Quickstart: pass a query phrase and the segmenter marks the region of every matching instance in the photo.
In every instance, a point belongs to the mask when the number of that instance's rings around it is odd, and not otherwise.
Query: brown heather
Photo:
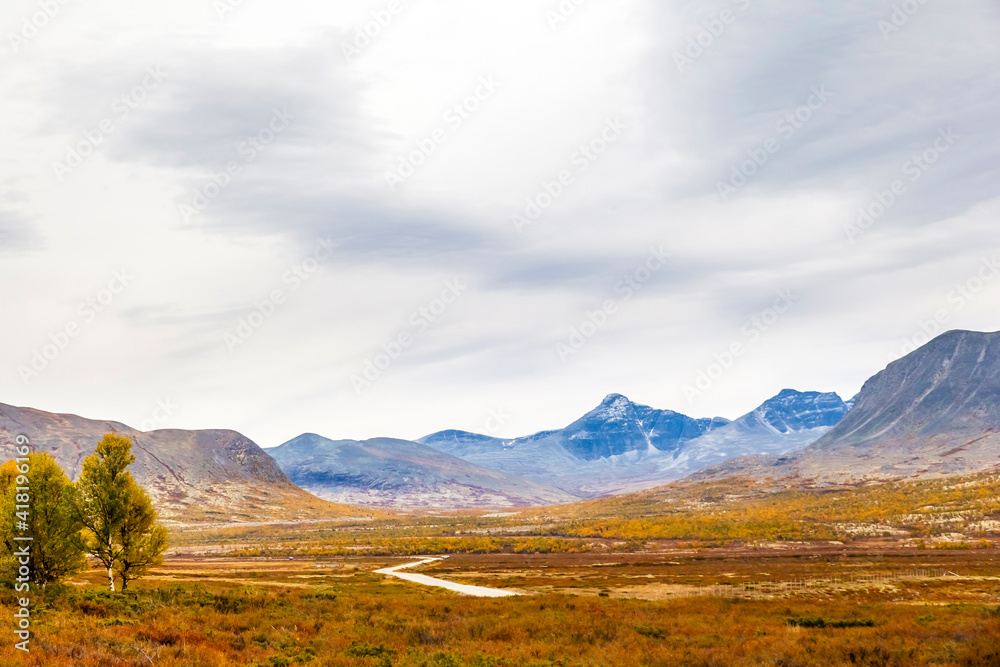
[[[995,474],[956,478],[831,489],[770,491],[766,485],[740,481],[682,484],[624,497],[488,516],[480,512],[450,512],[233,527],[175,525],[170,538],[174,551],[131,590],[116,595],[102,590],[100,570],[88,570],[65,585],[34,593],[32,653],[16,652],[12,640],[0,645],[0,665],[170,665],[533,666],[817,666],[821,665],[956,666],[1000,665],[999,479]],[[522,596],[500,599],[471,598],[376,575],[374,570],[420,553],[453,553],[421,570],[453,581],[517,590]],[[0,633],[13,638],[13,591],[0,596]]]

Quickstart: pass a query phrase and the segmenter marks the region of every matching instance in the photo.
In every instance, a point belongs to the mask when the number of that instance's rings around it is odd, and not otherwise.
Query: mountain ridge
[[[608,394],[599,405],[566,427],[507,440],[458,430],[439,431],[417,440],[465,460],[554,486],[579,497],[588,498],[646,488],[673,481],[699,469],[719,462],[731,456],[727,449],[754,448],[752,452],[785,453],[806,446],[825,434],[849,409],[836,393],[804,392],[786,389],[734,422],[720,417],[695,419],[670,410],[660,410],[632,402],[620,393]],[[616,437],[620,439],[614,446],[608,440]],[[756,414],[757,424],[747,423]]]
[[[50,453],[70,478],[75,480],[80,474],[83,460],[95,451],[98,441],[109,432],[130,438],[136,459],[129,469],[136,481],[148,491],[162,519],[167,522],[188,522],[209,519],[221,521],[241,521],[266,515],[284,518],[298,516],[298,512],[349,511],[353,508],[338,508],[307,493],[293,484],[269,455],[253,441],[236,431],[225,429],[190,430],[166,429],[143,432],[117,421],[88,419],[74,414],[51,413],[36,409],[0,404],[0,443],[0,455],[13,458],[15,437],[19,435],[27,436],[33,451]]]
[[[978,472],[1000,467],[1000,332],[991,333],[957,330],[944,333],[915,351],[895,361],[866,382],[847,416],[825,436],[790,456],[735,459],[697,473],[696,477],[723,477],[741,474],[761,478],[797,480],[823,484],[865,480],[890,480]]]
[[[402,508],[455,506],[472,507],[503,507],[574,502],[577,497],[536,482],[477,465],[420,443],[390,438],[375,438],[363,441],[349,440],[333,440],[307,432],[279,446],[267,450],[293,482],[321,498],[338,502]]]

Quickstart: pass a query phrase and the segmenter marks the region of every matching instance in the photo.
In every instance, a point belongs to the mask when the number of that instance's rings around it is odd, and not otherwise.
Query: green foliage
[[[129,478],[123,502],[126,511],[124,519],[117,529],[117,540],[121,547],[119,558],[113,569],[122,580],[122,590],[126,589],[128,582],[146,574],[149,568],[163,563],[163,554],[167,546],[167,532],[165,528],[157,524],[157,514],[148,495],[133,479]]]
[[[82,526],[74,516],[69,503],[71,486],[70,481],[49,453],[30,453],[25,464],[9,461],[0,468],[0,571],[6,581],[16,581],[21,561],[15,553],[25,545],[29,545],[28,565],[33,583],[44,585],[59,581],[85,568],[84,551],[76,536]],[[32,542],[15,541],[16,536],[31,536]]]
[[[98,444],[95,452],[84,460],[81,476],[75,486],[71,499],[75,518],[86,528],[82,543],[87,552],[101,561],[108,573],[110,589],[115,590],[113,567],[121,555],[121,547],[116,542],[116,530],[125,519],[127,510],[124,503],[128,482],[131,478],[126,468],[136,459],[131,453],[131,441],[127,438],[108,433]]]
[[[501,663],[493,656],[481,653],[472,657],[470,667],[498,667]]]
[[[386,656],[391,657],[395,655],[396,651],[386,647],[383,643],[375,646],[368,643],[355,640],[351,642],[349,646],[344,651],[346,655],[354,657],[379,657]]]
[[[427,664],[431,667],[463,667],[464,664],[460,655],[451,653],[437,652],[431,658]]]
[[[104,618],[109,618],[121,615],[134,615],[144,611],[146,607],[141,604],[138,597],[133,595],[117,595],[105,590],[87,589],[80,593],[73,593],[68,596],[67,600],[74,610],[83,615]]]
[[[319,601],[335,601],[337,598],[337,592],[333,589],[320,589],[308,594],[308,598]]]
[[[122,589],[127,588],[128,582],[146,573],[149,567],[160,563],[167,544],[167,533],[156,521],[156,513],[148,496],[134,480],[126,469],[136,460],[131,451],[132,442],[125,437],[108,434],[98,444],[94,454],[85,459],[81,475],[70,498],[74,516],[84,528],[82,543],[87,552],[99,559],[107,571],[110,590],[115,591],[115,575],[122,579]]]

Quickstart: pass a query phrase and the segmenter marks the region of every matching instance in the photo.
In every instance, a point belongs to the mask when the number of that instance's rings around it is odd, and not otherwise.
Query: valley
[[[381,554],[370,524],[326,526],[297,525],[174,531],[177,545],[165,562],[126,594],[109,594],[95,569],[77,576],[61,590],[52,589],[38,609],[36,632],[39,650],[23,664],[68,665],[337,665],[462,666],[709,665],[991,665],[1000,657],[1000,534],[972,530],[957,541],[950,525],[923,548],[904,539],[878,536],[846,540],[761,541],[716,546],[685,540],[573,539],[576,550],[533,540],[455,550],[449,558],[424,562],[409,573],[518,594],[500,598],[476,597],[386,576],[383,571],[413,562],[413,556]],[[373,532],[434,551],[438,532],[505,526],[516,517],[464,516],[400,517],[384,521]],[[332,534],[355,548],[329,549]],[[0,647],[0,661],[14,659],[11,646]],[[9,625],[9,614],[2,614],[0,625]]]
[[[136,438],[135,477],[149,488],[170,538],[166,557],[123,592],[110,593],[104,573],[93,566],[41,590],[32,606],[33,654],[15,656],[10,645],[0,647],[0,665],[242,665],[288,667],[298,664],[454,667],[634,665],[758,665],[983,666],[1000,664],[1000,475],[996,463],[998,334],[950,332],[874,376],[850,402],[834,394],[785,390],[738,420],[698,419],[642,406],[614,393],[570,427],[507,441],[447,430],[415,442],[383,438],[337,441],[307,433],[277,448],[263,449],[235,431],[136,431],[123,424],[0,405],[0,431],[24,435],[73,474],[99,432],[108,429]],[[11,589],[0,589],[0,630],[12,632],[18,600]]]

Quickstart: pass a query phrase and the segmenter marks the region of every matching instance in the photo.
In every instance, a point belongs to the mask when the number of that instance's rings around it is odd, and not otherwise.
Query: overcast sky
[[[0,278],[3,282],[1,402],[155,428],[233,428],[270,447],[309,430],[332,438],[419,437],[446,427],[511,436],[567,425],[611,393],[694,416],[738,417],[785,387],[854,394],[868,377],[924,339],[922,329],[999,330],[1000,7],[990,2],[788,1],[470,0],[324,1],[228,0],[5,0],[0,16]]]

